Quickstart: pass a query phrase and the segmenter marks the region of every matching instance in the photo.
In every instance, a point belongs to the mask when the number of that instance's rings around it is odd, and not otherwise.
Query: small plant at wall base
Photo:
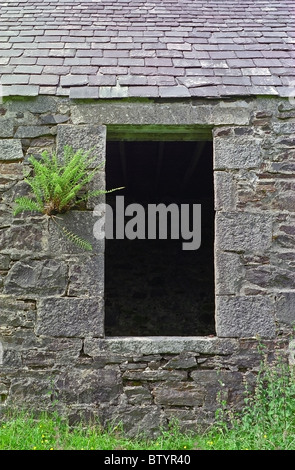
[[[33,195],[32,197],[24,196],[18,197],[15,201],[14,216],[25,211],[38,212],[48,216],[61,229],[63,234],[72,242],[81,248],[87,250],[92,250],[92,245],[87,241],[70,231],[64,226],[60,224],[58,214],[63,214],[89,198],[114,191],[122,188],[116,188],[109,191],[103,190],[86,191],[82,196],[81,192],[101,169],[103,164],[98,165],[94,169],[90,169],[96,158],[90,156],[91,150],[86,152],[81,149],[74,152],[71,146],[64,146],[64,152],[63,159],[59,159],[55,153],[50,154],[46,151],[42,152],[40,160],[32,156],[27,160],[32,164],[34,176],[27,176],[24,180],[31,188]]]

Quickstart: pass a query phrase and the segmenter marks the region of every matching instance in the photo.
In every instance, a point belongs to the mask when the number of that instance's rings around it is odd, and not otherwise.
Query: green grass
[[[32,415],[25,413],[17,413],[4,415],[0,421],[0,450],[177,450],[295,450],[295,388],[294,373],[292,369],[279,361],[272,365],[263,362],[257,377],[256,385],[251,393],[245,388],[245,403],[243,409],[238,413],[226,408],[225,403],[220,402],[220,407],[216,415],[216,421],[206,432],[192,433],[181,433],[177,424],[160,433],[157,439],[127,438],[119,427],[115,427],[103,432],[98,425],[78,426],[70,427],[66,420],[57,415],[51,416],[44,414],[35,419]]]
[[[116,427],[107,431],[102,431],[98,425],[87,426],[79,425],[74,427],[70,427],[67,422],[58,416],[50,416],[45,413],[36,420],[32,415],[25,413],[18,413],[2,420],[0,431],[0,450],[151,450],[156,449],[177,450],[192,449],[196,446],[193,436],[187,436],[180,433],[177,426],[168,431],[164,431],[156,440],[128,438]]]

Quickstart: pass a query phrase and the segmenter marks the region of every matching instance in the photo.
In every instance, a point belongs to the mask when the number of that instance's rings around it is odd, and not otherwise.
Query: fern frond
[[[55,214],[66,212],[79,203],[89,198],[117,190],[123,188],[116,188],[108,191],[102,190],[91,191],[81,196],[81,190],[87,189],[87,186],[101,169],[104,163],[92,165],[97,160],[97,156],[91,155],[94,150],[84,151],[81,149],[75,151],[69,146],[65,146],[62,160],[54,152],[50,155],[46,150],[41,153],[41,158],[36,159],[33,155],[28,159],[33,169],[33,177],[29,172],[24,180],[30,187],[35,200],[28,197],[20,197],[15,200],[16,206],[14,210],[14,216],[24,211],[36,211],[51,217],[60,228],[65,236],[71,241],[81,248],[88,250],[92,249],[91,244],[66,228],[57,224],[54,218]]]
[[[56,221],[56,217],[52,216],[51,218],[54,222],[60,229],[65,237],[67,238],[73,243],[80,248],[87,251],[92,251],[92,247],[91,243],[81,237],[80,237],[72,232],[63,225],[62,225]]]
[[[82,249],[86,250],[87,251],[92,251],[92,245],[87,241],[62,226],[62,230],[66,237],[73,243]]]
[[[29,211],[33,212],[35,211],[43,213],[42,207],[35,201],[27,197],[23,196],[21,197],[20,197],[15,200],[16,206],[13,212],[14,216],[20,213],[25,211]]]
[[[120,188],[116,188],[109,190],[96,190],[87,192],[85,195],[78,199],[78,203],[89,199],[89,198],[98,196],[102,194],[106,194],[109,193],[122,189],[124,189],[124,187],[118,187]]]

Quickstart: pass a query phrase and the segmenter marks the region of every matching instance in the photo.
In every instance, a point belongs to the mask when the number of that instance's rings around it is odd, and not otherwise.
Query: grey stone
[[[70,145],[74,151],[81,149],[85,151],[92,150],[92,155],[96,155],[97,159],[92,164],[93,167],[103,162],[105,158],[106,132],[106,127],[104,126],[87,125],[83,126],[67,125],[57,125],[57,154],[62,158],[63,150],[65,145]]]
[[[15,136],[15,138],[21,138],[19,139],[28,138],[35,138],[41,136],[48,135],[52,135],[56,133],[56,129],[54,127],[46,126],[19,126],[17,130]]]
[[[4,350],[2,342],[0,340],[0,364],[2,367],[3,363]],[[1,385],[1,390],[2,388],[2,383]]]
[[[35,124],[38,122],[39,114],[54,113],[56,112],[57,104],[55,97],[39,95],[25,100],[19,100],[11,99],[7,98],[7,104],[9,111],[9,115],[12,117],[16,117],[18,122],[20,114],[24,114],[22,124],[27,125]]]
[[[245,274],[245,269],[241,261],[240,255],[235,253],[225,252],[221,252],[217,249],[215,256],[215,277],[216,295],[239,294]]]
[[[14,294],[24,296],[43,296],[64,294],[67,283],[67,267],[65,264],[55,260],[49,260],[42,261],[36,260],[20,261],[15,263],[10,270],[5,280],[4,293],[9,294]]]
[[[277,321],[286,325],[293,326],[295,321],[295,292],[282,292],[277,295],[276,300],[276,317]]]
[[[29,350],[31,351],[23,351],[22,356],[23,366],[37,369],[38,368],[53,367],[56,361],[56,354],[53,352],[33,350]]]
[[[65,236],[61,227],[85,240],[91,244],[92,248],[91,254],[95,255],[103,252],[104,246],[104,240],[97,240],[93,233],[95,220],[91,211],[76,211],[72,210],[67,213],[58,215],[58,218],[53,221],[49,221],[49,235],[48,240],[50,252],[53,252],[62,256],[66,254],[74,254],[89,253],[89,252],[72,242],[69,238]]]
[[[221,337],[241,337],[245,338],[250,337],[275,338],[276,329],[274,315],[274,306],[272,300],[266,296],[256,295],[258,296],[241,296],[237,297],[225,296],[217,296],[216,301],[216,327],[217,335]]]
[[[16,300],[14,296],[6,296],[2,295],[0,298],[0,324],[12,328],[17,328],[21,327],[26,328],[33,328],[36,318],[35,302],[23,301],[18,299]]]
[[[47,96],[43,96],[41,95],[27,103],[26,102],[23,106],[24,110],[27,110],[35,114],[43,114],[49,112],[55,112],[56,110],[56,105],[57,107],[56,101],[54,97]]]
[[[38,347],[45,351],[53,352],[55,355],[55,364],[62,365],[68,365],[79,358],[83,347],[83,340],[79,338],[55,337],[43,337],[38,339]]]
[[[14,124],[12,119],[2,119],[4,120],[0,120],[0,138],[4,138],[13,137],[14,133]]]
[[[13,220],[13,214],[7,210],[7,206],[3,204],[0,204],[0,239],[1,237],[1,233],[3,237],[4,230],[5,231],[6,231],[8,226],[9,227],[12,224]],[[1,244],[1,248],[3,251],[3,248]]]
[[[23,154],[21,142],[20,140],[16,139],[11,140],[7,139],[8,140],[4,139],[0,140],[0,161],[15,161],[22,160],[23,158]]]
[[[242,135],[234,137],[220,134],[221,130],[219,127],[219,129],[214,131],[214,166],[215,170],[228,169],[243,169],[258,168],[261,164],[262,160],[261,143],[261,138],[254,136]]]
[[[73,403],[94,404],[99,407],[102,403],[107,403],[110,405],[118,403],[119,396],[122,391],[122,381],[120,376],[116,370],[106,370],[102,369],[96,370],[80,370],[76,369],[60,375],[55,384],[59,400],[65,401],[67,403]]]
[[[180,354],[180,355],[173,358],[168,361],[167,364],[162,368],[167,369],[188,369],[192,368],[197,367],[197,361],[195,356],[199,355],[195,353],[194,355],[191,353],[184,352]]]
[[[128,403],[132,405],[151,404],[152,402],[152,396],[150,391],[146,388],[142,386],[126,386],[128,387],[124,387],[124,393],[125,393],[127,397]]]
[[[28,407],[32,405],[35,411],[45,406],[50,406],[52,402],[51,391],[52,393],[51,387],[50,374],[46,371],[41,374],[25,374],[22,376],[16,376],[12,381],[9,396],[7,400],[7,405],[19,405]]]
[[[69,120],[69,116],[66,114],[67,115],[61,114],[47,114],[49,115],[41,116],[41,120],[43,124],[59,124],[67,122]]]
[[[37,335],[45,335],[57,337],[84,337],[85,335],[102,336],[104,332],[102,301],[99,297],[83,299],[75,298],[46,298],[38,301],[38,312],[36,326],[35,330]]]
[[[98,356],[102,354],[122,354],[130,356],[134,355],[137,356],[141,355],[144,356],[163,354],[179,354],[184,351],[187,351],[208,354],[217,354],[227,351],[229,354],[234,351],[237,346],[235,341],[229,341],[213,337],[160,337],[144,337],[112,338],[95,340],[86,338],[84,347],[85,353],[94,356]]]
[[[0,242],[2,253],[17,256],[40,256],[40,253],[45,253],[48,248],[48,239],[47,224],[44,220],[31,218],[31,223],[27,221],[22,223],[18,222],[17,224],[10,227],[3,227],[0,231]]]
[[[24,176],[23,167],[22,163],[0,163],[0,191],[5,191],[5,192],[13,186],[17,181],[22,180]]]
[[[72,120],[73,124],[82,124],[91,123],[99,125],[104,124],[130,124],[189,125],[206,125],[210,126],[217,125],[248,125],[249,123],[251,110],[246,102],[242,101],[238,101],[236,106],[229,107],[220,105],[210,106],[199,103],[124,103],[103,102],[98,105],[85,103],[81,104],[76,103],[72,105]],[[211,129],[208,129],[208,140],[212,138],[212,134]],[[139,87],[133,87],[135,91]]]
[[[176,386],[172,385],[166,386],[158,386],[153,389],[153,393],[156,404],[163,406],[172,406],[197,407],[202,406],[205,396],[205,391],[204,387],[200,386],[190,383],[186,383]]]
[[[69,269],[69,275],[68,296],[93,296],[97,295],[102,296],[104,289],[104,256],[103,254],[93,257],[87,257],[85,256],[76,262],[71,263]]]
[[[102,166],[100,172],[98,172],[87,186],[87,192],[91,192],[99,190],[103,190],[103,192],[106,188],[106,176],[104,166]],[[97,205],[100,204],[105,204],[105,194],[103,193],[97,196],[93,196],[89,197],[86,201],[86,206],[87,210],[94,210]],[[94,223],[95,223],[97,219],[94,219]],[[94,217],[95,216],[95,212],[93,212]]]
[[[9,269],[10,261],[10,256],[6,255],[4,255],[0,254],[0,270],[7,270]]]
[[[271,265],[261,266],[248,266],[246,274],[246,280],[255,285],[259,286],[263,288],[272,289],[273,292],[275,292],[287,289],[291,289],[294,287],[295,277],[294,271],[276,267]]]
[[[239,212],[231,212],[223,213],[221,212],[216,214],[216,244],[220,250],[229,251],[235,251],[240,252],[245,251],[249,251],[257,254],[262,253],[270,247],[272,243],[272,216],[264,213],[250,213],[241,211]]]
[[[125,405],[112,406],[102,405],[99,409],[99,419],[103,426],[106,427],[110,425],[122,425],[125,434],[129,437],[139,438],[137,436],[149,437],[154,438],[159,435],[160,428],[163,428],[166,423],[163,413],[159,406],[151,405],[144,405],[143,406]]]
[[[125,380],[136,381],[151,382],[166,381],[170,382],[177,381],[184,381],[187,377],[187,372],[178,370],[172,371],[157,369],[159,370],[151,370],[148,368],[144,370],[128,370],[123,373],[123,377]]]
[[[214,171],[215,193],[215,211],[230,211],[236,209],[236,199],[237,201],[236,192],[236,184],[234,178],[234,174],[229,172],[223,171]]]
[[[4,349],[3,356],[3,367],[13,370],[15,370],[21,367],[22,367],[22,360],[20,352],[18,351],[14,348],[10,348],[6,346]]]
[[[214,411],[218,408],[220,408],[220,400],[224,400],[228,404],[236,407],[244,404],[245,388],[245,382],[243,382],[243,374],[239,372],[231,370],[196,370],[191,373],[191,379],[201,387],[205,388],[205,398],[202,409],[204,410]]]

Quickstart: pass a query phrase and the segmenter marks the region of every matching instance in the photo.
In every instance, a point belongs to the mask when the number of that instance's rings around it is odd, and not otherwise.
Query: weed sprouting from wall
[[[57,215],[65,213],[72,209],[91,197],[98,196],[114,190],[107,191],[100,189],[92,191],[85,191],[87,186],[101,169],[103,164],[96,165],[93,169],[91,168],[96,159],[96,156],[91,156],[92,149],[86,152],[81,149],[74,152],[71,146],[65,146],[64,151],[63,158],[59,159],[55,153],[50,154],[46,151],[42,152],[40,160],[32,156],[28,159],[33,168],[33,176],[28,175],[24,180],[30,187],[32,192],[32,197],[26,196],[17,197],[15,201],[14,216],[24,211],[38,212],[48,216],[55,224],[59,226],[63,234],[72,242],[81,248],[87,250],[92,250],[92,245],[87,241],[70,231],[59,222]]]

